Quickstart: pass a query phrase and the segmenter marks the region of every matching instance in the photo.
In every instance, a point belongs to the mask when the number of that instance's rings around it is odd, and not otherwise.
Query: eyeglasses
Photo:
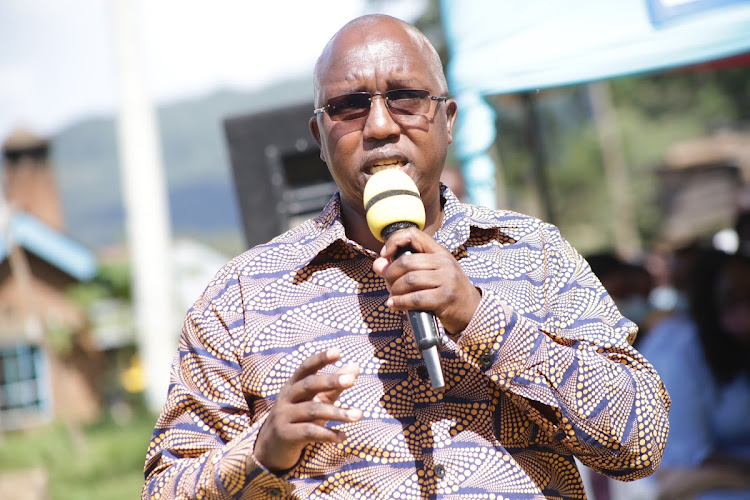
[[[355,92],[334,97],[328,100],[326,105],[314,110],[315,114],[326,112],[332,121],[352,120],[363,117],[369,114],[374,96],[382,96],[392,116],[406,116],[423,115],[429,112],[431,101],[444,101],[448,98],[444,96],[432,96],[428,90],[418,89],[395,89],[390,91],[373,93],[367,92]]]
[[[38,161],[45,159],[48,154],[48,146],[36,146],[28,148],[8,150],[8,149],[3,150],[3,155],[6,161],[10,163],[18,163],[25,157],[31,160]]]

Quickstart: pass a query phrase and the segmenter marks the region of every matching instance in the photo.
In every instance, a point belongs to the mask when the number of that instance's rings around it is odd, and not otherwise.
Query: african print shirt
[[[452,253],[483,296],[468,327],[458,336],[442,335],[441,361],[446,385],[444,392],[433,391],[405,314],[385,307],[388,294],[384,280],[371,270],[376,254],[347,239],[341,222],[338,193],[319,216],[233,259],[218,273],[188,313],[172,368],[170,390],[147,452],[143,498],[167,500],[175,498],[476,499],[586,498],[574,457],[595,470],[626,481],[649,475],[658,466],[667,437],[669,398],[655,370],[631,345],[637,329],[622,316],[583,258],[562,237],[555,227],[525,215],[462,204],[444,187],[444,223],[434,238]],[[343,353],[330,372],[351,361],[362,367],[355,385],[341,394],[339,404],[363,410],[363,419],[354,423],[328,422],[346,433],[345,442],[308,444],[296,466],[277,477],[253,459],[254,442],[279,390],[303,360],[315,352],[336,346]]]

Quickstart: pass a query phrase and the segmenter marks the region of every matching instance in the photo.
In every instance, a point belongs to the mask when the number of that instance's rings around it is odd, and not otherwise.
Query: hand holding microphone
[[[387,169],[374,174],[367,182],[363,195],[368,225],[374,236],[379,240],[385,242],[397,231],[413,227],[423,230],[425,222],[425,211],[417,186],[407,174],[397,169]],[[444,388],[444,379],[440,363],[439,352],[441,343],[435,315],[426,311],[408,310],[408,316],[418,347],[422,353],[433,388]],[[395,254],[394,260],[412,251],[411,247],[399,247]]]

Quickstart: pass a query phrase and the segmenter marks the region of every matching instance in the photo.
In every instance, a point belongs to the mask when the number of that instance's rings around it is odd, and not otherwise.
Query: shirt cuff
[[[518,374],[527,366],[529,358],[541,342],[541,334],[537,328],[529,328],[524,318],[494,292],[486,289],[482,289],[482,297],[475,313],[457,343],[460,351],[471,364],[498,381],[502,387],[508,388]],[[522,336],[513,332],[519,328],[524,332]]]
[[[287,498],[293,492],[293,485],[267,469],[256,460],[253,453],[259,430],[269,414],[266,414],[240,435],[229,443],[226,451],[220,459],[216,468],[216,481],[234,498],[272,499]]]

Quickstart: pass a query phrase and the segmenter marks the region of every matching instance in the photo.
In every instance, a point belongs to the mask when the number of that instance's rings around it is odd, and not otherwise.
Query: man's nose
[[[385,97],[378,94],[372,96],[371,104],[371,108],[366,120],[364,128],[365,139],[371,139],[380,140],[385,139],[391,136],[400,134],[400,127],[393,118],[387,106]]]

